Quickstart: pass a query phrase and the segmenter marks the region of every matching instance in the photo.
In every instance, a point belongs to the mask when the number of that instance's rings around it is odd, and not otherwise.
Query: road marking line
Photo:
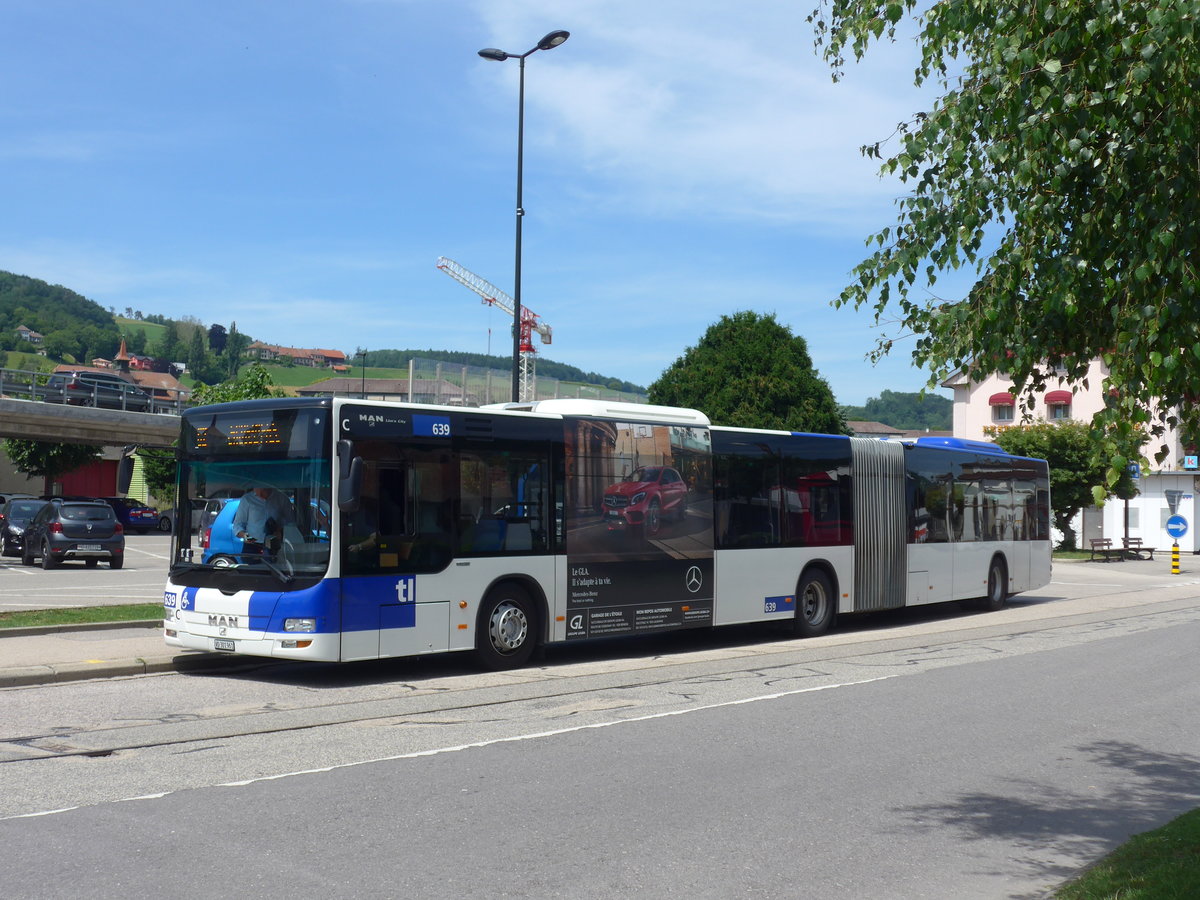
[[[337,764],[318,768],[295,771],[238,781],[214,784],[210,787],[240,787],[298,776],[317,774],[385,762],[422,758],[509,743],[517,743],[584,731],[686,715],[693,713],[748,704],[845,687],[857,686],[902,677],[897,674],[820,686],[809,687],[634,717],[506,737]],[[188,790],[197,790],[196,785],[175,790],[98,802],[92,805],[98,806],[104,803],[159,799]],[[80,807],[62,808],[0,817],[0,821],[45,816],[71,811]]]

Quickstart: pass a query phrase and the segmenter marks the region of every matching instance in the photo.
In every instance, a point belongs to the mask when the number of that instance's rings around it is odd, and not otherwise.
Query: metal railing
[[[391,400],[426,404],[473,407],[506,402],[511,399],[511,371],[498,370],[426,359],[414,358],[409,361],[409,377],[386,379],[368,376],[361,380],[350,376],[340,379],[341,389],[322,391],[320,383],[311,385],[308,391],[316,390],[327,396]],[[532,387],[533,398],[537,400],[567,398],[642,403],[648,402],[644,394],[620,391],[597,385],[561,381],[553,377],[535,376]]]
[[[68,388],[61,377],[62,373],[52,373],[0,368],[0,397],[105,409],[177,415],[190,405],[190,392],[180,391],[172,398],[157,397],[150,391],[132,382],[126,382],[134,391],[107,389],[101,384],[75,384]]]

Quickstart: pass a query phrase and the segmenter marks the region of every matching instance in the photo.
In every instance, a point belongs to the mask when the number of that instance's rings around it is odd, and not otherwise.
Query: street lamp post
[[[513,54],[494,48],[489,48],[478,51],[479,56],[495,61],[503,61],[513,57],[519,60],[519,87],[517,153],[515,247],[514,284],[513,298],[514,302],[512,392],[512,402],[520,402],[520,366],[522,323],[521,288],[522,240],[522,221],[524,214],[522,195],[523,189],[523,152],[525,59],[536,51],[553,49],[568,40],[569,32],[562,30],[548,32],[535,47],[522,54]]]

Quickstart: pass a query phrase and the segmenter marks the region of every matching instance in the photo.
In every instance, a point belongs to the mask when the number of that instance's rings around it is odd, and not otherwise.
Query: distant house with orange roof
[[[254,341],[246,348],[244,355],[250,358],[265,361],[276,361],[283,357],[289,358],[297,365],[320,368],[346,364],[346,356],[343,352],[336,350],[288,347],[268,344],[260,341]]]

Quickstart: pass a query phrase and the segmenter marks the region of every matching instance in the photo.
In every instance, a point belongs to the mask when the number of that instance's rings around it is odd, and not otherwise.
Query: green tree
[[[1083,422],[1067,421],[1057,424],[1044,422],[1026,426],[1010,427],[993,433],[993,440],[1006,451],[1015,455],[1045,459],[1050,468],[1050,490],[1054,525],[1063,535],[1061,549],[1076,549],[1076,534],[1069,524],[1079,511],[1093,502],[1092,487],[1103,478],[1106,464],[1095,458],[1089,426]],[[1127,471],[1114,483],[1113,492],[1119,497],[1132,497],[1137,491]]]
[[[194,402],[201,405],[272,397],[284,396],[284,392],[273,387],[273,381],[269,373],[261,363],[253,363],[248,366],[235,378],[216,385],[200,385],[193,391],[192,398]]]
[[[716,423],[744,427],[772,428],[822,433],[846,433],[845,424],[828,385],[814,369],[804,340],[776,321],[774,315],[762,315],[745,310],[723,318],[709,328],[695,347],[690,347],[648,389],[651,403],[700,409]]]
[[[82,349],[74,331],[66,329],[52,331],[44,336],[43,348],[50,357],[64,360],[77,361]]]
[[[251,337],[238,331],[236,323],[232,321],[227,335],[223,354],[225,365],[225,373],[228,378],[235,378],[241,365],[243,354],[251,342]]]
[[[3,450],[17,471],[30,477],[41,477],[45,478],[44,491],[50,494],[53,482],[63,475],[101,457],[97,446],[62,443],[56,443],[10,438],[3,441]]]
[[[186,349],[180,339],[177,324],[172,321],[168,321],[160,341],[156,346],[153,355],[157,358],[169,363],[183,361]]]
[[[136,451],[143,463],[143,473],[148,490],[157,498],[170,502],[174,500],[177,465],[174,450],[158,448],[140,448]]]
[[[1057,366],[1081,381],[1092,358],[1102,358],[1110,370],[1111,402],[1093,421],[1097,453],[1109,463],[1102,484],[1112,489],[1146,437],[1182,420],[1186,432],[1200,431],[1200,406],[1191,402],[1200,376],[1200,285],[1194,253],[1200,242],[1200,174],[1195,149],[1200,142],[1200,21],[1195,3],[1176,0],[1066,0],[1037,4],[1015,0],[919,3],[915,0],[822,0],[811,16],[818,47],[838,77],[848,57],[861,58],[878,39],[893,39],[900,21],[911,16],[919,30],[915,83],[934,85],[942,97],[898,128],[894,144],[873,143],[863,150],[909,186],[894,226],[880,229],[867,243],[877,248],[859,265],[836,303],[871,307],[916,336],[914,360],[932,371],[931,385],[964,366],[981,375],[1006,370],[1021,390],[1039,390]],[[967,266],[975,282],[957,302],[932,299],[929,290],[938,273]],[[874,352],[888,353],[894,337],[884,336]]]

